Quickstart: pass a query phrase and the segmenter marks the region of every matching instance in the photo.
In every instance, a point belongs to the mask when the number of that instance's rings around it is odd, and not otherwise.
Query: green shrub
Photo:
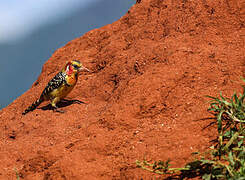
[[[170,160],[165,161],[158,161],[151,163],[144,161],[136,161],[137,167],[159,174],[171,174],[171,177],[186,178],[201,177],[206,180],[217,179],[245,180],[245,151],[244,142],[245,130],[244,126],[245,120],[245,105],[244,101],[245,95],[245,87],[243,87],[243,93],[238,96],[235,92],[230,99],[223,97],[222,93],[220,93],[219,97],[206,96],[211,99],[210,104],[208,111],[212,113],[216,118],[218,135],[217,140],[217,144],[211,147],[209,152],[205,153],[205,156],[198,153],[198,159],[195,160],[186,164],[185,167],[179,168],[170,168]]]

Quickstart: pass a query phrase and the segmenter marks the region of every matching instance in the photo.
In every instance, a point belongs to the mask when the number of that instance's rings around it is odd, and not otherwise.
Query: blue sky
[[[33,0],[0,0],[0,43],[13,43],[27,36],[38,28],[44,24],[51,23],[56,20],[60,18],[64,17],[70,14],[78,9],[85,8],[90,4],[101,0],[37,0],[39,1]]]

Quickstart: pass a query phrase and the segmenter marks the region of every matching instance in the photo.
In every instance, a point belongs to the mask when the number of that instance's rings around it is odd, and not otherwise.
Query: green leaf
[[[235,161],[234,163],[232,152],[230,151],[228,155],[229,159],[229,163],[230,162],[233,167],[235,163]]]
[[[222,114],[226,111],[223,110],[221,111],[220,112],[217,117],[218,129],[219,133],[221,131],[222,127],[222,118],[221,120]]]
[[[204,174],[202,177],[202,179],[207,180],[211,180],[211,174]]]
[[[241,146],[243,143],[244,142],[243,139],[238,142],[238,147],[242,147]]]

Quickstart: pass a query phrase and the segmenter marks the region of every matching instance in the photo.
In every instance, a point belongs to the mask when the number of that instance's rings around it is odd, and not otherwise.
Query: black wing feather
[[[41,96],[45,96],[47,95],[54,90],[58,88],[64,83],[66,82],[65,77],[65,73],[61,72],[60,72],[54,76],[55,77],[51,79],[43,91],[41,95]]]

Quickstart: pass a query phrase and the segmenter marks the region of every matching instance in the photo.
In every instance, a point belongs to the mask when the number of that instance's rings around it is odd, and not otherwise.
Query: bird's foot
[[[52,107],[53,112],[64,113],[66,112],[62,110],[61,110],[56,107]]]

